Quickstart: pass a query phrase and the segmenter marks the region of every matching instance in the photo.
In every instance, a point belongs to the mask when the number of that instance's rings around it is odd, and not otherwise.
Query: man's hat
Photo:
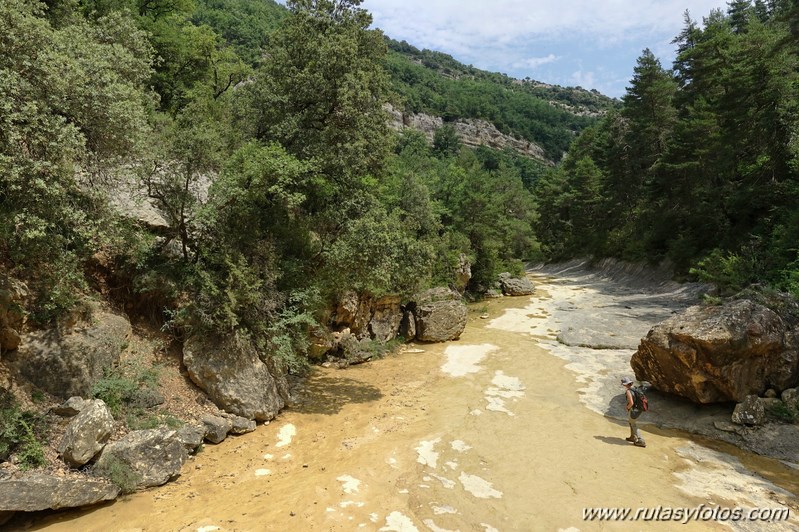
[[[633,384],[633,382],[630,378],[626,377],[623,377],[621,380],[621,384],[624,386],[631,384]]]

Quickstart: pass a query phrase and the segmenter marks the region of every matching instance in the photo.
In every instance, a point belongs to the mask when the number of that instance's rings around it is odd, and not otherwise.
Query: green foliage
[[[433,143],[433,152],[441,157],[450,157],[455,155],[460,151],[461,143],[456,131],[454,127],[450,124],[445,124],[445,125],[437,129],[434,134]]]
[[[103,400],[115,417],[123,416],[128,409],[135,408],[140,404],[147,402],[147,398],[157,390],[160,371],[158,367],[145,368],[136,363],[131,362],[112,369],[105,376],[94,383],[91,391],[92,397]]]
[[[620,113],[611,113],[593,128],[586,129],[575,141],[560,169],[540,179],[535,188],[540,208],[538,233],[549,256],[562,258],[586,253],[655,262],[670,259],[680,274],[689,271],[701,279],[719,284],[724,292],[734,292],[754,281],[765,281],[783,289],[796,291],[799,185],[796,138],[799,131],[799,103],[795,91],[799,78],[799,49],[787,44],[795,39],[788,20],[797,13],[795,7],[732,2],[727,13],[715,9],[700,25],[686,15],[685,27],[675,40],[678,51],[671,73],[664,70],[649,49],[641,55]]]
[[[754,255],[742,255],[731,253],[716,249],[711,252],[707,257],[697,263],[696,268],[691,268],[689,273],[698,277],[701,281],[716,284],[721,290],[723,294],[730,295],[736,293],[757,279],[758,268]]]
[[[250,65],[254,65],[260,61],[263,54],[266,53],[270,34],[277,29],[288,14],[287,10],[272,0],[253,1],[249,0],[197,0],[197,7],[192,16],[192,21],[198,25],[204,24],[209,26],[227,42],[235,47],[236,53]]]
[[[614,106],[613,101],[594,92],[576,88],[566,88],[541,84],[531,80],[513,80],[504,74],[490,73],[459,63],[446,54],[424,50],[420,51],[407,43],[389,40],[390,51],[384,63],[391,77],[392,87],[397,94],[406,112],[423,112],[444,117],[445,121],[461,118],[475,118],[490,121],[501,131],[542,145],[549,160],[559,161],[576,133],[595,121],[594,116]]]
[[[161,412],[153,413],[141,408],[129,408],[125,415],[125,424],[131,430],[139,430],[154,429],[165,426],[171,429],[179,429],[184,423],[179,419],[170,414]]]
[[[144,85],[150,74],[151,51],[145,35],[127,17],[113,12],[90,23],[78,17],[65,17],[56,28],[42,17],[42,5],[32,0],[11,0],[0,5],[0,103],[0,209],[0,260],[10,267],[10,273],[28,280],[36,298],[32,317],[45,322],[75,303],[77,292],[85,287],[80,263],[92,252],[92,246],[104,233],[104,210],[75,172],[78,164],[84,169],[83,180],[94,179],[106,164],[132,154],[148,128],[147,113],[152,101]]]
[[[796,423],[799,419],[799,410],[795,404],[787,404],[783,402],[780,402],[769,406],[768,411],[767,409],[768,414],[781,421],[789,423]]]
[[[46,463],[42,440],[37,434],[43,432],[43,424],[41,416],[35,413],[21,411],[7,392],[3,392],[0,402],[0,461],[6,461],[13,455],[22,470],[43,467]]]
[[[381,107],[387,96],[388,79],[380,64],[387,50],[381,32],[368,29],[372,21],[369,13],[358,7],[360,0],[297,0],[288,2],[292,13],[274,36],[269,58],[257,73],[255,80],[242,89],[238,113],[240,122],[257,138],[282,145],[287,152],[304,161],[313,161],[319,173],[316,185],[310,191],[308,208],[320,212],[345,196],[364,188],[366,178],[379,172],[389,151],[387,116]]]
[[[141,476],[127,463],[117,458],[111,458],[104,463],[102,467],[96,467],[93,472],[97,475],[108,479],[120,489],[121,493],[126,494],[133,493],[141,480]]]

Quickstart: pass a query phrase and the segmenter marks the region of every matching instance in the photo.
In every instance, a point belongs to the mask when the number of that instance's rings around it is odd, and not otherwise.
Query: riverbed
[[[26,530],[80,531],[317,531],[445,531],[611,530],[674,529],[675,521],[585,521],[583,512],[590,508],[653,509],[716,509],[716,516],[736,508],[790,508],[792,521],[776,523],[689,520],[681,530],[797,530],[796,470],[778,461],[759,458],[679,432],[642,425],[647,448],[636,448],[624,440],[630,431],[623,419],[621,378],[629,371],[630,338],[612,340],[630,330],[688,303],[690,297],[666,298],[667,289],[649,293],[624,284],[541,270],[530,274],[538,288],[535,296],[492,300],[470,306],[468,325],[458,342],[407,346],[399,353],[345,370],[316,367],[297,404],[269,424],[216,446],[208,445],[187,463],[180,478],[166,486],[127,496],[111,504],[84,511],[59,513],[26,524]],[[598,328],[613,343],[600,349],[570,344],[569,327]],[[639,296],[648,312],[626,302],[573,319],[574,312],[606,297],[617,298],[619,289],[628,302]],[[611,310],[634,321],[622,327],[606,317]]]

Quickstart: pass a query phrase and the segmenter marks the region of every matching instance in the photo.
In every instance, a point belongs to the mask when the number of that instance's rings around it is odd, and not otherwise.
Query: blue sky
[[[458,60],[485,70],[502,72],[517,78],[529,77],[546,83],[595,89],[609,96],[621,97],[629,83],[636,60],[644,48],[650,48],[666,67],[670,67],[674,54],[671,42],[683,27],[683,14],[687,9],[693,18],[700,21],[714,8],[726,8],[726,0],[378,0],[365,0],[362,6],[372,13],[375,25],[396,40],[405,40],[414,46],[448,53]]]

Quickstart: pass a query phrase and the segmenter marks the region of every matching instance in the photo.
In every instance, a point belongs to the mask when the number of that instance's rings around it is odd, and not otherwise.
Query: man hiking
[[[621,380],[621,384],[625,387],[626,403],[626,409],[628,413],[628,420],[632,434],[626,440],[633,443],[635,446],[646,447],[646,444],[644,440],[641,436],[637,425],[636,418],[640,415],[641,411],[635,404],[634,391],[632,390],[633,382],[630,378],[624,376]]]

